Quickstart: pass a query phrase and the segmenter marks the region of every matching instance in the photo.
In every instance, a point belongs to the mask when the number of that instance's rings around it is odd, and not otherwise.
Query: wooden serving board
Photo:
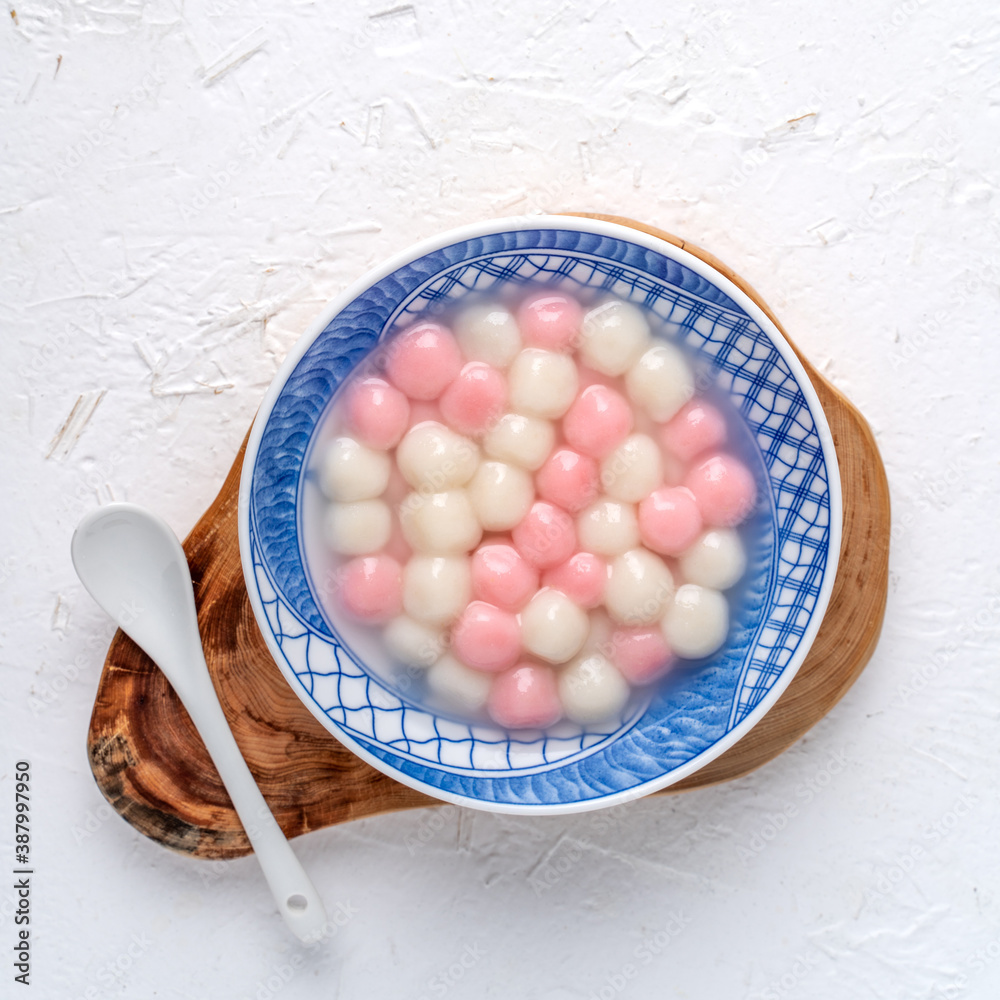
[[[217,497],[184,542],[191,569],[207,662],[233,733],[279,824],[290,837],[351,819],[440,802],[391,779],[347,750],[319,724],[285,681],[259,634],[243,580],[237,533],[237,496],[245,440]],[[693,775],[664,791],[673,794],[743,776],[788,748],[837,703],[869,661],[880,632],[887,592],[890,513],[887,479],[873,436],[861,414],[799,354],[823,405],[835,440],[843,488],[844,523],[841,557],[831,602],[813,647],[793,681],[764,719],[737,744]],[[216,771],[183,706],[161,672],[129,638],[118,631],[107,653],[88,733],[89,760],[98,785],[113,807],[139,831],[171,849],[204,858],[231,858],[249,853],[250,845]],[[745,282],[709,254],[663,231],[617,216],[592,215],[650,233],[696,255],[735,281],[783,331],[766,304]]]

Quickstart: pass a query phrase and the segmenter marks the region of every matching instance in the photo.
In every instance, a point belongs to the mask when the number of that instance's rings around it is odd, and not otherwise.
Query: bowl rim
[[[328,302],[290,349],[275,374],[259,406],[247,440],[240,476],[237,517],[241,566],[256,625],[274,661],[298,698],[331,736],[377,770],[407,786],[443,802],[500,814],[561,815],[607,808],[660,791],[700,770],[750,733],[788,687],[810,651],[828,607],[839,565],[843,523],[842,494],[838,458],[826,414],[809,376],[791,344],[765,310],[727,274],[682,247],[642,230],[619,223],[585,216],[548,214],[497,218],[461,226],[411,244],[368,271]],[[604,796],[560,803],[508,803],[456,794],[398,770],[372,753],[338,728],[313,699],[305,698],[301,682],[284,657],[270,629],[256,586],[249,525],[250,489],[259,446],[272,409],[300,360],[333,320],[355,298],[391,273],[427,254],[457,243],[497,233],[533,229],[559,229],[590,233],[633,243],[677,261],[718,287],[752,318],[788,365],[811,414],[823,454],[830,505],[829,546],[823,582],[807,627],[794,653],[766,695],[741,721],[712,745],[666,774]]]

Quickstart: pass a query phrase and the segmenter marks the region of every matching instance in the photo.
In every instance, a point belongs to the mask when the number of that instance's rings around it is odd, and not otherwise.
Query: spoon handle
[[[181,698],[211,757],[228,792],[285,922],[297,937],[306,942],[318,940],[324,933],[327,917],[321,898],[299,861],[261,793],[234,738],[205,665],[203,680],[196,681],[181,694]],[[204,658],[200,649],[189,654]]]

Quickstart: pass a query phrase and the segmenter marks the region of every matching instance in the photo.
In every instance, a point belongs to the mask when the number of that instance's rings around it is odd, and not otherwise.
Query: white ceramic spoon
[[[79,577],[94,599],[157,664],[181,699],[220,774],[287,926],[304,942],[313,942],[323,936],[327,920],[323,903],[269,809],[244,760],[223,713],[204,658],[187,558],[175,534],[161,518],[140,506],[116,502],[85,515],[74,534],[71,547],[73,562]]]

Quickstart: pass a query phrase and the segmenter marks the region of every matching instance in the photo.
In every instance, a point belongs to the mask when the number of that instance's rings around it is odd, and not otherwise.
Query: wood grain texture
[[[242,575],[237,534],[237,496],[245,439],[219,494],[185,541],[208,666],[233,733],[272,811],[288,837],[372,814],[441,803],[378,772],[332,738],[291,690],[269,654],[254,619]],[[835,440],[844,493],[844,527],[841,557],[831,602],[816,640],[799,673],[765,718],[743,739],[711,763],[661,795],[702,787],[745,775],[788,748],[836,704],[867,664],[879,637],[887,592],[890,515],[887,479],[874,439],[862,416],[796,349],[823,404]],[[150,659],[119,630],[106,657],[88,733],[88,754],[97,784],[112,806],[140,832],[172,849],[203,858],[230,858],[247,854],[251,849],[219,776],[178,697]],[[622,217],[591,215],[648,232],[700,257],[734,281],[783,329],[768,307],[744,281],[709,254],[668,233]]]

